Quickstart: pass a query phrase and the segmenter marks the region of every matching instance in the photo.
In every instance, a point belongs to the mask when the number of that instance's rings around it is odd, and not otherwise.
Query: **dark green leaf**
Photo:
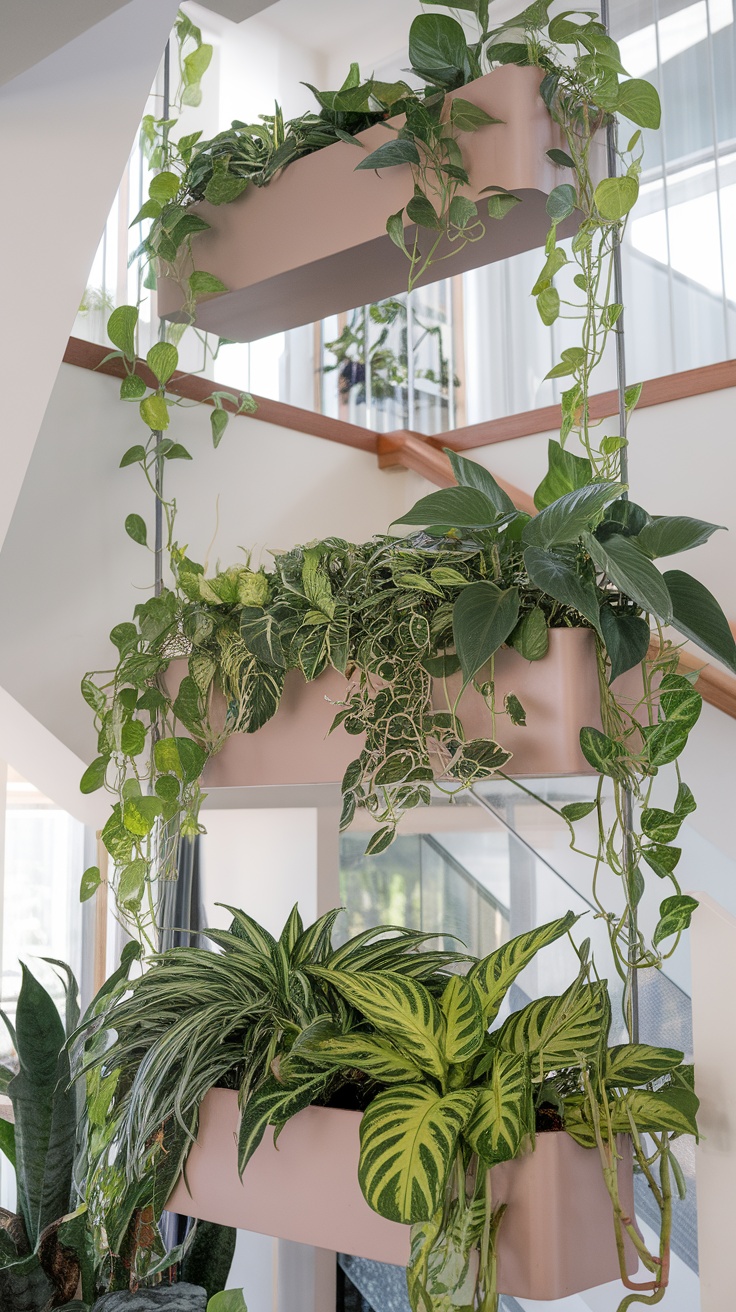
[[[682,633],[711,655],[725,664],[732,672],[736,673],[736,643],[725,616],[718,602],[703,584],[682,571],[672,570],[666,572],[664,577],[672,602],[673,615],[672,623]]]
[[[458,486],[475,489],[481,492],[495,507],[499,514],[512,514],[516,510],[514,503],[507,493],[503,490],[485,467],[472,461],[449,448],[445,448],[445,453],[449,458]]]
[[[503,591],[491,582],[481,582],[463,589],[456,601],[453,610],[453,629],[456,648],[466,682],[481,668],[506,640],[518,621],[519,603],[519,593],[515,587]]]
[[[646,656],[651,638],[650,628],[646,621],[627,612],[619,611],[608,605],[602,605],[600,612],[600,629],[611,664],[610,681],[612,682],[621,674],[641,663]]]
[[[577,194],[576,189],[572,184],[564,183],[554,188],[547,198],[546,206],[547,212],[553,221],[557,223],[562,221],[571,215],[577,206]]]
[[[487,205],[488,214],[491,219],[502,220],[518,204],[522,201],[521,197],[511,192],[499,188],[495,193],[488,198]]]
[[[212,410],[210,417],[211,428],[214,448],[218,447],[229,421],[229,414],[223,409],[217,407]]]
[[[611,482],[602,482],[583,487],[567,493],[543,509],[525,528],[523,538],[525,544],[547,548],[557,545],[576,543],[585,532],[596,524],[606,506],[622,492],[622,485]]]
[[[677,836],[684,817],[660,808],[645,808],[641,815],[641,828],[645,836],[656,843],[671,843]]]
[[[224,283],[218,278],[213,275],[202,270],[195,270],[190,276],[188,280],[190,290],[196,296],[225,293],[229,290]]]
[[[454,86],[464,79],[467,57],[467,42],[462,26],[450,16],[430,14],[420,14],[412,23],[409,36],[409,58],[412,68],[423,77],[441,86]]]
[[[450,487],[430,494],[422,498],[407,512],[394,522],[415,525],[448,525],[454,527],[487,528],[498,520],[498,510],[485,494],[472,487]]]
[[[440,219],[429,199],[423,193],[416,193],[406,206],[407,217],[416,225],[430,229],[437,230],[441,227]]]
[[[401,165],[419,165],[420,161],[419,154],[416,144],[411,140],[404,138],[396,138],[384,143],[365,157],[355,166],[357,170],[374,170]]]
[[[98,757],[88,766],[83,775],[80,782],[80,791],[84,794],[89,794],[104,786],[109,758],[107,757]]]
[[[557,440],[551,439],[548,445],[548,457],[549,467],[547,473],[534,494],[534,504],[540,511],[564,495],[590,484],[592,479],[592,466],[587,457],[576,456],[563,448]]]
[[[572,607],[596,629],[599,625],[599,599],[597,589],[592,581],[581,576],[570,561],[557,553],[531,545],[524,553],[524,561],[531,583],[547,595],[567,606]]]
[[[714,532],[722,528],[722,526],[683,516],[663,516],[650,521],[637,536],[637,546],[652,558],[664,557],[689,550],[706,542]]]
[[[575,167],[574,161],[567,152],[557,148],[552,148],[546,152],[551,161],[560,167],[573,168]]]
[[[508,638],[508,645],[514,648],[526,660],[531,662],[542,659],[547,653],[549,645],[549,632],[544,612],[536,606],[524,615]]]
[[[590,533],[585,533],[584,541],[594,563],[623,593],[645,611],[654,614],[666,625],[672,618],[672,604],[665,580],[660,572],[635,544],[636,540],[619,534],[608,536],[603,544]]]
[[[600,774],[615,778],[620,778],[622,774],[621,760],[622,754],[622,747],[616,740],[593,727],[583,727],[580,732],[580,744],[583,754],[590,765]]]
[[[499,120],[488,114],[485,110],[469,101],[456,97],[452,102],[450,113],[450,120],[453,126],[460,131],[472,132],[483,126],[499,123]]]
[[[591,802],[584,802],[568,803],[561,808],[561,813],[570,823],[574,823],[579,820],[585,818],[597,809],[597,802],[593,801]]]
[[[126,467],[135,463],[139,463],[145,459],[146,452],[143,446],[138,444],[129,448],[123,456],[120,462],[120,468]]]

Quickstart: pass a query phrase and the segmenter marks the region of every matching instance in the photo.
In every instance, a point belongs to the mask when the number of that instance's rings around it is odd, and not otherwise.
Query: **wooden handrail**
[[[447,487],[456,484],[449,457],[444,452],[431,447],[421,435],[404,430],[387,434],[381,434],[378,438],[378,466],[384,469],[397,468],[411,469],[441,487]],[[499,486],[510,496],[517,508],[531,514],[537,513],[533,501],[527,493],[503,479],[494,475]]]
[[[253,395],[258,408],[254,417],[261,421],[366,451],[375,454],[378,435],[371,430],[275,400]],[[62,362],[120,378],[126,374],[120,359],[104,361],[109,352],[105,347],[74,337],[70,337]],[[244,389],[219,384],[198,375],[177,371],[167,383],[167,390],[180,397],[205,404],[213,404],[212,397],[214,392],[227,391],[236,394]],[[156,387],[156,380],[143,361],[139,361],[136,366],[137,371],[149,387]],[[234,412],[236,408],[225,401],[224,408]]]
[[[461,451],[560,429],[561,421],[560,405],[553,405],[471,425],[428,438],[431,445],[442,447],[449,446],[454,450]],[[736,359],[656,378],[644,382],[637,410],[729,388],[736,388]],[[618,395],[614,390],[592,396],[589,402],[590,416],[594,421],[618,414]]]
[[[552,407],[428,438],[405,429],[386,435],[268,398],[256,397],[258,420],[376,454],[382,469],[401,468],[413,470],[439,487],[448,487],[455,483],[450,462],[442,447],[461,450],[553,429],[559,426],[559,407]],[[640,405],[653,405],[736,385],[736,360],[645,383]],[[724,670],[683,651],[679,667],[686,672],[700,671],[695,686],[706,702],[736,719],[736,678]],[[125,372],[120,360],[103,361],[108,349],[72,336],[65,352],[63,362],[120,378]],[[212,405],[212,393],[224,390],[234,392],[240,389],[223,387],[197,375],[178,372],[167,383],[168,390],[180,397]],[[499,477],[497,481],[520,509],[535,514],[532,497]],[[591,399],[591,414],[597,418],[616,412],[615,393],[606,393]],[[156,386],[155,379],[142,361],[136,367],[148,386]],[[226,401],[225,409],[237,409]]]

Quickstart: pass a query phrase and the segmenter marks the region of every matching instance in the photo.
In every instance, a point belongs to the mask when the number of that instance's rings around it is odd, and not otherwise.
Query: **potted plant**
[[[681,1052],[632,1044],[607,1047],[611,1013],[605,982],[595,979],[584,946],[578,975],[565,994],[531,1003],[495,1025],[510,985],[541,948],[567,935],[577,919],[569,915],[511,941],[483,960],[472,960],[467,975],[445,973],[451,959],[414,950],[422,936],[371,930],[334,951],[328,946],[335,912],[304,931],[295,909],[278,941],[237,910],[231,932],[210,934],[222,954],[174,948],[131,985],[131,996],[117,1004],[106,1019],[117,1040],[94,1062],[105,1079],[115,1080],[109,1112],[118,1152],[130,1177],[150,1180],[153,1164],[148,1147],[171,1121],[187,1132],[179,1147],[185,1157],[203,1107],[199,1144],[190,1151],[185,1178],[175,1188],[169,1203],[191,1214],[267,1229],[276,1219],[274,1234],[379,1257],[409,1256],[409,1235],[401,1239],[396,1226],[413,1226],[408,1281],[413,1308],[423,1309],[454,1273],[462,1306],[493,1308],[496,1292],[510,1292],[522,1297],[557,1297],[621,1275],[627,1282],[639,1256],[652,1274],[652,1287],[667,1283],[662,1254],[651,1256],[632,1222],[631,1152],[654,1186],[655,1198],[669,1191],[671,1134],[695,1132],[696,1102]],[[592,1231],[570,1233],[552,1263],[545,1234],[529,1235],[529,1218],[536,1199],[553,1197],[582,1223],[574,1199],[583,1188]],[[662,1179],[660,1194],[642,1136],[653,1133]],[[384,1218],[369,1220],[352,1175],[359,1149],[358,1182],[368,1206]],[[668,1249],[668,1214],[664,1205],[663,1252]]]
[[[106,1213],[111,1238],[120,1235],[120,1244],[113,1249],[95,1222],[94,1207],[88,1206],[91,1182],[86,1176],[91,1155],[105,1138],[104,1105],[109,1089],[92,1075],[89,1090],[73,1084],[70,1058],[80,1017],[77,985],[70,968],[61,962],[50,962],[63,982],[65,998],[63,1021],[54,998],[24,965],[14,1026],[5,1014],[1,1015],[14,1048],[14,1067],[0,1068],[0,1091],[10,1099],[11,1117],[0,1122],[0,1147],[15,1173],[18,1213],[0,1210],[0,1300],[3,1308],[42,1312],[52,1307],[84,1312],[146,1312],[162,1305],[186,1312],[246,1312],[242,1296],[228,1290],[229,1303],[221,1300],[234,1252],[235,1233],[231,1228],[205,1222],[195,1227],[181,1246],[167,1250],[155,1221],[138,1206],[140,1187],[110,1189],[107,1179]],[[137,945],[130,945],[117,972],[109,978],[81,1021],[86,1031],[97,1026],[138,956]],[[163,1172],[163,1203],[174,1176],[167,1182]]]

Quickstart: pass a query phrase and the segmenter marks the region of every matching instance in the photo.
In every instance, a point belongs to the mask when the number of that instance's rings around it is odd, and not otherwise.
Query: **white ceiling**
[[[2,38],[0,42],[0,85],[14,78],[73,40],[117,10],[123,8],[130,0],[33,0],[0,0],[0,15],[2,26]]]

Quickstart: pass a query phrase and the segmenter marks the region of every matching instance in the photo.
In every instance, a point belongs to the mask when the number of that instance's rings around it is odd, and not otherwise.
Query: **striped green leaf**
[[[379,1031],[379,1036],[395,1043],[399,1050],[429,1074],[442,1080],[446,1071],[445,1046],[445,1022],[437,1002],[421,983],[390,971],[355,973],[314,967],[312,973],[327,981]]]
[[[465,1133],[466,1139],[487,1167],[512,1159],[517,1155],[526,1136],[532,1133],[534,1128],[534,1114],[531,1089],[530,1063],[526,1055],[500,1050],[496,1052],[486,1088],[482,1089]]]
[[[312,1065],[327,1070],[351,1069],[360,1071],[385,1084],[410,1083],[426,1078],[418,1065],[399,1052],[397,1048],[386,1040],[362,1032],[342,1033],[328,1021],[320,1020],[304,1031],[292,1048],[290,1058],[297,1056]]]
[[[241,1118],[238,1142],[238,1169],[241,1176],[253,1154],[260,1144],[266,1129],[269,1124],[279,1129],[292,1116],[309,1105],[325,1089],[326,1077],[322,1074],[296,1087],[285,1087],[270,1076],[249,1098]]]
[[[683,1061],[683,1052],[674,1049],[655,1047],[644,1044],[624,1044],[610,1048],[606,1055],[605,1079],[607,1083],[616,1086],[633,1086],[645,1084],[658,1079],[674,1070]]]
[[[497,1015],[507,991],[511,984],[539,950],[568,933],[579,917],[569,911],[565,916],[519,936],[511,940],[472,967],[467,978],[473,983],[479,994],[485,1026],[489,1026]]]
[[[448,1063],[460,1063],[475,1055],[481,1047],[485,1031],[480,1001],[477,991],[469,981],[462,976],[456,975],[451,977],[442,995],[440,1004],[446,1023],[445,1055]]]
[[[477,1096],[475,1091],[456,1091],[443,1096],[427,1087],[420,1087],[412,1084],[387,1090],[372,1102],[361,1120],[359,1179],[366,1202],[381,1215],[396,1222],[413,1223],[430,1219],[442,1203],[447,1181],[455,1156],[459,1135],[469,1119]]]
[[[610,1021],[610,1005],[605,982],[584,983],[579,977],[562,995],[539,999],[507,1018],[495,1037],[500,1048],[520,1055],[527,1053],[531,1056],[533,1074],[537,1076],[544,1071],[557,1070],[578,1064],[579,1058],[593,1058],[598,1056],[607,1037]]]

